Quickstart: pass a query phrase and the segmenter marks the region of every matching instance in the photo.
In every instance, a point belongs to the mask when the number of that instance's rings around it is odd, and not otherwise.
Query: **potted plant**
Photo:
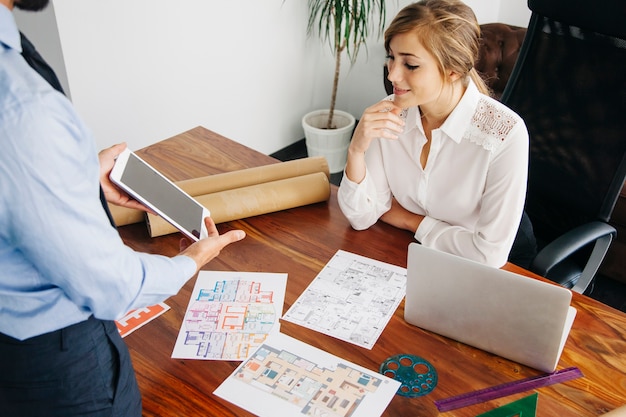
[[[329,42],[335,59],[334,76],[329,109],[313,111],[304,116],[302,121],[307,149],[309,156],[326,155],[331,173],[342,171],[346,163],[347,150],[355,123],[354,117],[349,113],[335,109],[342,58],[344,50],[349,57],[351,64],[355,64],[360,48],[365,42],[372,27],[376,27],[379,37],[383,29],[386,15],[385,0],[308,0],[309,15],[307,29],[307,34],[311,36],[315,30],[322,41]]]

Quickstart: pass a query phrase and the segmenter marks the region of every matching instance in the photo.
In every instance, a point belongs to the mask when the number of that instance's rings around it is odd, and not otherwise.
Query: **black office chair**
[[[526,122],[530,135],[529,183],[525,210],[532,221],[539,251],[528,269],[582,294],[593,279],[616,233],[615,228],[608,223],[626,176],[626,2],[615,0],[601,0],[592,4],[582,0],[529,0],[528,5],[532,13],[529,25],[518,59],[501,98],[502,102],[518,113]]]

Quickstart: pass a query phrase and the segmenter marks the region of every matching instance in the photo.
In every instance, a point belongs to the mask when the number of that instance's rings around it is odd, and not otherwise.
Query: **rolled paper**
[[[250,168],[180,181],[175,184],[192,196],[197,196],[259,184],[308,174],[318,172],[322,172],[330,179],[329,168],[326,158],[321,157],[315,157],[303,158],[279,163]]]
[[[215,224],[298,207],[328,200],[330,196],[330,185],[329,178],[322,172],[315,173],[289,178],[193,197],[209,210]],[[148,228],[151,236],[155,237],[176,232],[178,231],[172,225],[158,216],[148,213],[147,218]]]
[[[145,220],[145,212],[139,210],[122,207],[113,204],[109,204],[109,209],[112,216],[117,226],[122,226],[141,222]]]
[[[181,188],[193,197],[238,188],[319,172],[323,173],[330,179],[328,163],[323,156],[304,158],[268,165],[190,179],[174,182]],[[122,226],[143,221],[145,217],[145,213],[141,211],[117,206],[109,204],[109,208],[117,226]]]

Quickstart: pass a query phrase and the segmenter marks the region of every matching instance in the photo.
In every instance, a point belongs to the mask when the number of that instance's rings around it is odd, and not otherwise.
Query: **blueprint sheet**
[[[201,271],[198,276],[171,358],[211,360],[243,360],[262,343],[269,333],[279,332],[280,327],[279,319],[282,313],[286,286],[287,274],[275,273],[205,271]]]
[[[405,295],[406,287],[406,269],[351,253],[339,250],[300,296],[283,317],[283,319],[351,343],[370,349],[372,348]]]
[[[213,393],[261,417],[307,416],[360,417],[381,416],[400,386],[400,382],[342,359],[285,335],[280,333],[270,335],[263,344],[228,377]]]

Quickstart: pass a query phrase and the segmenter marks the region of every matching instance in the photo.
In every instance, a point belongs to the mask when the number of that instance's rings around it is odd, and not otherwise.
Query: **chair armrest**
[[[533,261],[530,269],[537,274],[547,277],[551,269],[566,259],[580,249],[591,243],[596,242],[590,257],[585,266],[580,278],[573,289],[578,292],[583,292],[597,271],[609,247],[611,242],[615,237],[617,233],[616,229],[612,226],[606,223],[598,221],[594,221],[580,226],[567,232],[545,246],[537,255]]]

